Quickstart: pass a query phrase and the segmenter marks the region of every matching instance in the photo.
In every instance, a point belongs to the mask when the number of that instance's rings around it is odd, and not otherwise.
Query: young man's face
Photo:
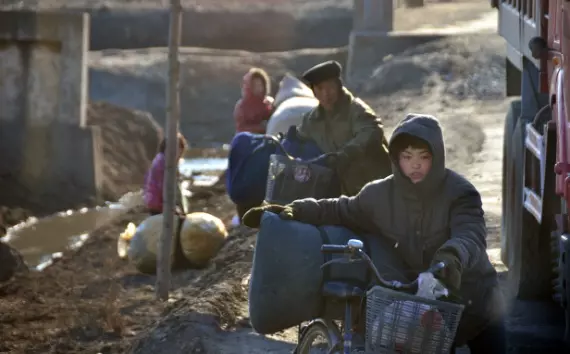
[[[339,86],[339,81],[336,79],[331,79],[324,81],[317,84],[312,87],[315,96],[323,108],[328,111],[332,110],[334,106],[338,100],[340,91]]]
[[[409,178],[414,184],[420,182],[426,177],[430,170],[432,165],[432,155],[429,149],[408,147],[399,154],[399,166],[403,174]]]

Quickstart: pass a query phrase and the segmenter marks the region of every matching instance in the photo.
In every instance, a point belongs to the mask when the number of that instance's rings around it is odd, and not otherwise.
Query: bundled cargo
[[[127,253],[129,259],[141,273],[150,274],[154,274],[156,271],[156,266],[159,240],[162,232],[163,220],[163,214],[157,214],[149,217],[142,222],[136,229],[135,233],[130,242]],[[174,247],[172,247],[172,263],[174,263],[174,256],[177,242],[173,242]]]
[[[256,243],[249,290],[249,313],[252,326],[259,334],[271,334],[291,327],[324,314],[330,318],[342,314],[342,305],[329,301],[325,304],[322,297],[322,281],[333,280],[351,280],[364,286],[368,285],[369,273],[364,263],[344,264],[335,264],[322,270],[326,257],[343,257],[339,255],[323,255],[320,250],[323,243],[344,244],[352,237],[363,240],[370,255],[382,275],[391,280],[408,281],[401,269],[405,269],[395,254],[392,244],[379,237],[371,236],[358,236],[346,228],[335,226],[317,227],[293,221],[282,220],[279,216],[271,213],[264,213]]]
[[[182,225],[180,236],[180,244],[181,250],[185,257],[193,266],[202,267],[206,265],[218,252],[225,242],[228,233],[224,224],[220,219],[210,214],[202,212],[196,212],[187,215]]]
[[[163,214],[158,214],[150,216],[141,222],[137,227],[133,235],[128,242],[127,254],[129,261],[133,263],[139,272],[147,274],[156,274],[157,255],[160,237],[163,225]],[[181,225],[185,218],[177,217],[175,227],[174,238],[172,242],[171,265],[172,269],[186,268],[189,266],[181,251],[179,239]],[[128,237],[128,228],[123,235],[119,237],[118,251],[120,254],[121,239]]]

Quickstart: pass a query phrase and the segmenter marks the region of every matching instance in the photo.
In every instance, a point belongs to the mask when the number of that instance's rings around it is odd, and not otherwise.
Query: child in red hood
[[[267,121],[269,120],[273,107],[273,98],[268,95],[270,90],[270,82],[268,74],[262,69],[258,68],[252,68],[244,75],[242,85],[242,98],[236,104],[234,111],[234,117],[236,124],[236,129],[237,133],[246,132],[261,134],[265,133]]]

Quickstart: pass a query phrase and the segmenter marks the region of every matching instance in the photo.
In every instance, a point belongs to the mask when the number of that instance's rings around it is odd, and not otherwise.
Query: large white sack
[[[276,109],[270,118],[266,130],[266,134],[275,135],[281,133],[285,134],[292,125],[298,126],[301,122],[303,115],[318,105],[318,101],[314,96],[312,90],[299,79],[287,73],[280,82],[278,92],[275,97],[274,105]]]
[[[318,100],[313,97],[291,97],[280,105],[271,116],[267,126],[266,133],[272,135],[276,135],[279,133],[285,134],[292,125],[298,126],[301,123],[303,115],[318,106]]]
[[[277,108],[280,104],[293,97],[314,97],[312,90],[299,79],[287,73],[280,82],[278,91],[275,97],[274,104]]]

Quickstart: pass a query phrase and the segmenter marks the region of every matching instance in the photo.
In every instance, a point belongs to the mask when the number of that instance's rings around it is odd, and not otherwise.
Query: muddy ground
[[[116,222],[94,231],[85,246],[76,253],[66,254],[63,259],[43,272],[20,277],[0,286],[0,353],[147,353],[158,354],[181,353],[289,353],[296,338],[294,329],[266,337],[255,335],[247,325],[247,280],[251,264],[255,233],[242,227],[231,230],[227,243],[207,269],[181,272],[174,275],[171,301],[165,304],[155,303],[153,288],[155,277],[139,275],[133,267],[116,257],[116,238],[129,221],[139,222],[146,215],[135,209]],[[500,215],[500,176],[502,123],[508,102],[504,96],[504,41],[494,33],[448,38],[415,48],[374,68],[360,68],[363,81],[354,83],[354,90],[372,106],[384,120],[388,131],[408,112],[424,112],[439,116],[445,130],[448,164],[473,180],[482,193],[487,218],[489,253],[500,271],[504,271],[497,253]],[[258,63],[275,72],[302,69],[311,62],[344,54],[342,49],[315,49],[261,54],[184,48],[183,62],[187,62],[186,70],[194,75],[187,83],[188,90],[196,89],[195,98],[187,93],[184,97],[192,100],[195,113],[188,135],[196,142],[223,142],[233,129],[230,114],[239,83],[237,79],[249,65]],[[160,87],[159,77],[164,66],[164,48],[137,51],[101,52],[93,55],[92,67],[116,76],[115,83],[134,77],[150,77],[149,81]],[[191,204],[193,210],[203,210],[220,217],[228,224],[235,211],[224,194],[212,194]],[[124,92],[118,101],[133,102],[125,86],[115,92]],[[509,325],[520,325],[517,318],[510,318]],[[428,18],[433,23],[443,23],[442,18]],[[150,95],[139,99],[151,101],[157,97]],[[514,347],[512,342],[511,353],[523,353]],[[554,352],[528,350],[524,353]],[[456,5],[455,12],[461,12],[461,5]],[[203,115],[215,109],[216,114]]]

